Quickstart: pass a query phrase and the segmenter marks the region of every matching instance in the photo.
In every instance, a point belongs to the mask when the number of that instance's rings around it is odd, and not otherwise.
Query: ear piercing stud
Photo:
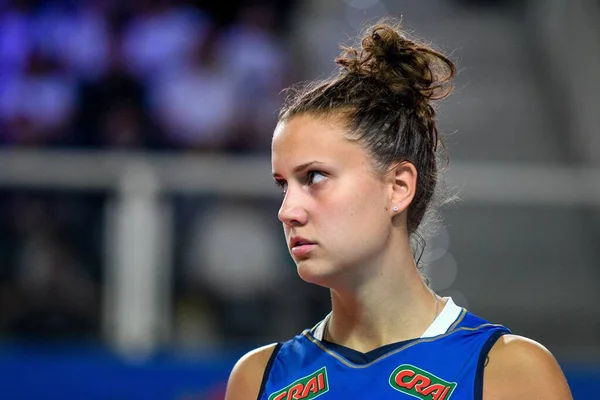
[[[398,206],[394,206],[393,209],[393,211],[397,212],[399,210]]]

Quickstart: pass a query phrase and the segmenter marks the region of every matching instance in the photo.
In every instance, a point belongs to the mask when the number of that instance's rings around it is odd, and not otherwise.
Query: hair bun
[[[401,57],[409,54],[416,46],[412,41],[405,39],[395,30],[390,27],[380,25],[373,28],[369,35],[365,36],[362,40],[362,46],[364,51],[371,54],[374,57],[392,64],[399,61]]]
[[[344,46],[341,55],[336,59],[336,63],[340,66],[342,74],[355,74],[374,78],[386,85],[395,93],[405,98],[413,98],[415,102],[440,99],[446,97],[452,90],[450,83],[455,74],[454,64],[442,54],[432,49],[409,40],[399,28],[385,23],[380,23],[370,28],[362,38],[360,48]]]

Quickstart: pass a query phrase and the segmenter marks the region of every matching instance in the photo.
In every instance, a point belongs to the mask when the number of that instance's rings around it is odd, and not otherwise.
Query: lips
[[[314,249],[318,246],[316,242],[300,238],[293,238],[290,242],[290,251],[295,260],[298,261],[309,258]]]
[[[290,249],[292,249],[296,247],[310,245],[315,245],[318,243],[316,242],[299,236],[295,236],[290,239]]]

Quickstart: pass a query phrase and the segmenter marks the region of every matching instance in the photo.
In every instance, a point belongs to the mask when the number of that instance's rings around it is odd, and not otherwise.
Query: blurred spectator
[[[258,6],[247,6],[241,9],[236,23],[224,32],[221,47],[222,64],[225,72],[235,84],[235,89],[239,102],[236,134],[236,138],[232,145],[233,150],[257,151],[268,149],[272,130],[276,123],[277,111],[281,102],[279,93],[286,82],[287,69],[285,53],[275,32],[276,15],[273,8],[263,5]]]
[[[179,69],[193,51],[197,40],[201,41],[210,26],[210,19],[198,9],[187,7],[168,0],[137,0],[135,4],[133,19],[124,32],[123,50],[125,59],[133,72],[146,79],[153,79],[158,75]]]
[[[70,125],[75,103],[75,81],[61,67],[56,61],[38,50],[31,53],[28,58],[25,70],[20,74],[15,74],[5,81],[0,88],[0,121],[5,127],[2,133],[2,140],[5,144],[18,145],[50,145],[55,144],[64,137]]]
[[[283,85],[285,72],[285,54],[274,31],[276,16],[271,8],[264,6],[249,6],[241,9],[237,21],[223,33],[221,56],[224,70],[238,85],[238,90],[247,95],[256,95],[255,89],[265,90],[264,88]]]
[[[106,17],[111,10],[107,1],[81,0],[77,2],[78,7],[72,12],[67,13],[57,20],[53,29],[44,29],[43,34],[49,34],[52,38],[52,49],[58,56],[69,72],[80,79],[89,80],[97,78],[106,72],[109,62],[110,41],[109,22]]]
[[[194,54],[185,65],[173,73],[163,75],[163,79],[157,80],[152,88],[151,100],[153,110],[161,126],[165,132],[167,141],[179,148],[185,148],[203,150],[222,150],[229,140],[234,122],[237,116],[237,96],[235,83],[222,67],[216,53],[219,43],[216,37],[210,35],[198,43]]]
[[[137,77],[128,72],[120,50],[118,32],[112,32],[109,41],[108,61],[106,73],[96,80],[82,84],[80,92],[79,107],[77,121],[77,129],[80,133],[78,139],[80,144],[103,147],[116,148],[132,148],[149,146],[153,135],[145,105],[146,93],[146,88]]]

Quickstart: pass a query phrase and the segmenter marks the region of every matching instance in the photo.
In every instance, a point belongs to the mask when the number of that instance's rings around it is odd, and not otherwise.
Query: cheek
[[[386,231],[386,221],[388,221],[383,194],[380,187],[375,187],[367,185],[362,185],[356,189],[336,201],[337,207],[329,206],[328,207],[325,215],[331,218],[331,228],[336,230],[335,234],[340,238],[344,238],[344,243],[364,243]]]
[[[378,215],[380,217],[385,214],[385,204],[386,192],[384,187],[371,179],[372,178],[366,178],[359,182],[359,183],[352,192],[351,199],[352,208],[358,218],[371,218]]]

